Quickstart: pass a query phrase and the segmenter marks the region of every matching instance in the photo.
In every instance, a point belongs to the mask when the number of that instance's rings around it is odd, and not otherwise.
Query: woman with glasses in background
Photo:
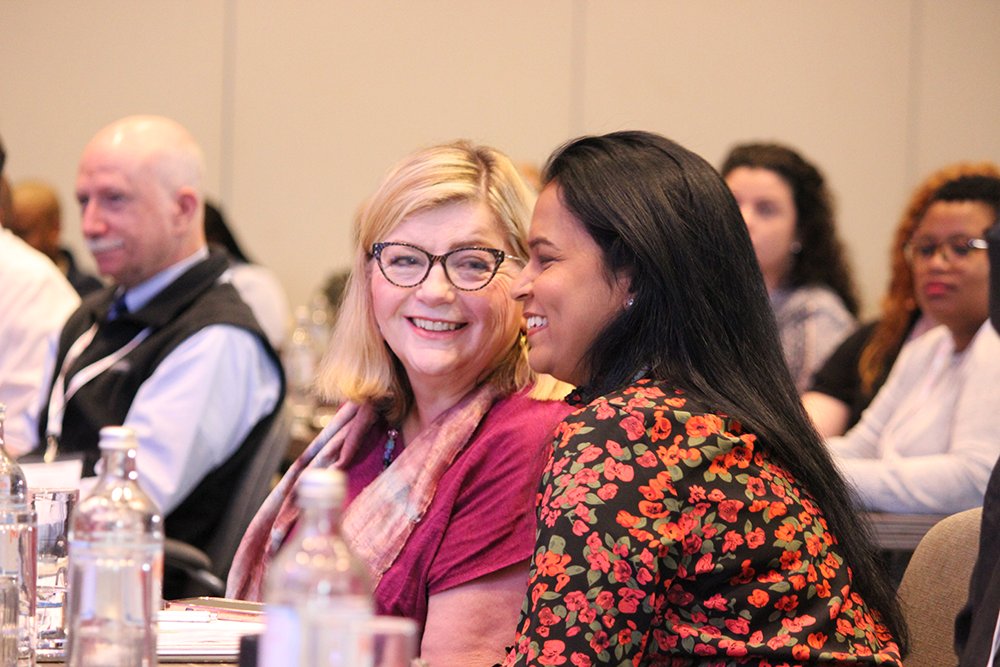
[[[981,505],[992,467],[1000,454],[1000,413],[996,408],[996,389],[1000,384],[1000,339],[987,322],[989,266],[982,234],[996,222],[1000,208],[1000,178],[982,175],[961,176],[941,186],[925,205],[903,252],[911,271],[914,293],[923,310],[941,324],[903,348],[886,381],[857,425],[845,435],[826,440],[842,472],[855,487],[858,504],[871,511],[950,514]]]
[[[814,375],[811,387],[801,398],[821,437],[841,436],[859,421],[863,412],[883,385],[904,344],[917,338],[937,325],[934,315],[938,302],[925,300],[924,295],[915,291],[913,271],[904,250],[914,233],[916,227],[938,189],[961,176],[978,175],[1000,177],[1000,171],[991,161],[950,165],[934,172],[921,183],[912,195],[894,235],[890,262],[891,274],[886,293],[881,302],[882,311],[878,320],[865,324],[843,342]]]
[[[526,240],[533,195],[509,159],[493,149],[458,143],[425,149],[399,162],[363,207],[357,225],[358,246],[351,278],[317,385],[330,400],[345,403],[329,425],[294,464],[261,509],[244,538],[230,574],[228,596],[259,600],[266,567],[294,524],[293,488],[304,467],[344,468],[349,482],[344,533],[368,565],[375,587],[376,613],[414,618],[422,628],[421,657],[436,667],[458,664],[491,664],[501,658],[526,590],[528,565],[534,545],[535,523],[531,510],[555,425],[570,411],[565,403],[551,399],[558,386],[552,378],[537,382],[528,366],[521,307],[507,295],[527,256]],[[393,480],[403,480],[410,494],[400,499],[390,487]],[[388,521],[365,522],[366,518],[387,513]]]

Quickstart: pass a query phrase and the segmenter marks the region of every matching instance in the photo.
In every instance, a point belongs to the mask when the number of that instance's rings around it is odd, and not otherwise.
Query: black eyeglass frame
[[[916,259],[931,261],[940,251],[945,260],[950,263],[956,260],[961,260],[968,256],[968,251],[964,254],[952,254],[961,236],[951,237],[942,241],[933,243],[933,251],[928,255],[922,252],[921,247],[931,246],[930,243],[915,244],[913,238],[903,246],[904,256],[909,264],[913,265]],[[987,250],[988,242],[981,238],[967,238],[963,246],[970,250]],[[950,248],[945,251],[945,247]]]
[[[416,245],[402,242],[378,242],[373,244],[371,253],[384,277],[393,285],[403,288],[409,288],[418,286],[426,280],[435,263],[440,262],[446,277],[451,285],[461,291],[472,292],[482,290],[491,283],[506,258],[521,262],[520,258],[507,254],[505,251],[493,248],[472,246],[455,249],[442,255],[434,255]],[[465,288],[456,284],[449,274],[447,266],[447,258],[457,253],[471,250],[488,252],[496,259],[492,272],[483,285],[475,288]],[[413,284],[405,285],[396,282],[389,278],[382,264],[381,255],[383,249],[391,246],[400,246],[414,249],[424,254],[429,260],[426,270],[422,277]]]

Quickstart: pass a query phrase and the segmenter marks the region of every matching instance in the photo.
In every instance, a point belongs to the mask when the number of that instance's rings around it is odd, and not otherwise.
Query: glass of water
[[[36,533],[35,513],[22,507],[0,506],[0,665],[35,665],[35,631]]]
[[[37,517],[38,552],[37,563],[37,618],[38,652],[39,656],[62,654],[66,637],[66,629],[63,612],[65,604],[68,569],[68,536],[70,516],[79,498],[79,490],[70,488],[44,488],[31,491],[32,501]]]

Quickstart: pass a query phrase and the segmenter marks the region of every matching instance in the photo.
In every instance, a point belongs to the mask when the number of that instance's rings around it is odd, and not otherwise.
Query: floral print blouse
[[[785,665],[826,663],[901,664],[897,645],[879,618],[852,587],[850,573],[818,507],[788,473],[756,447],[754,434],[742,433],[738,422],[710,411],[668,384],[644,379],[621,392],[596,399],[564,420],[555,431],[554,453],[545,470],[537,503],[538,533],[528,589],[515,642],[504,664],[585,667],[595,664],[632,665],[746,664]]]

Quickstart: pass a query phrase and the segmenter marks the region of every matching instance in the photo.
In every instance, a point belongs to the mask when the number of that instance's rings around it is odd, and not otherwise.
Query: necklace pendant
[[[388,432],[388,438],[385,444],[383,460],[383,470],[387,469],[392,462],[393,453],[395,448],[396,440],[399,435],[397,429],[390,429]]]

